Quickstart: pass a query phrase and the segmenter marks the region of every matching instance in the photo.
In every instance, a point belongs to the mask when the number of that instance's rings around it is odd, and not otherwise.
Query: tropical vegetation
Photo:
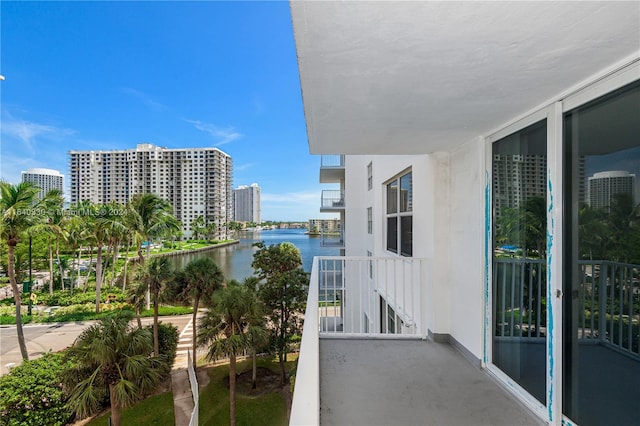
[[[64,353],[49,353],[37,359],[26,361],[12,369],[10,373],[0,377],[0,424],[10,426],[66,425],[73,417],[73,412],[67,405],[68,395],[61,387],[61,374],[73,365],[71,361],[65,358]]]
[[[255,294],[246,286],[242,285],[233,280],[228,282],[226,286],[214,294],[210,308],[202,319],[198,328],[198,338],[201,345],[208,346],[207,358],[212,361],[224,356],[229,358],[230,425],[235,426],[236,422],[236,358],[251,349],[251,334],[264,334],[264,329],[252,324],[252,320],[259,317],[261,308]]]
[[[160,382],[169,373],[173,360],[168,356],[155,352],[152,334],[148,328],[139,329],[130,325],[130,315],[115,315],[104,319],[84,330],[73,345],[66,352],[66,356],[74,365],[62,372],[62,381],[64,388],[69,394],[69,406],[79,418],[84,418],[99,411],[107,399],[110,404],[112,425],[117,426],[121,425],[121,409],[133,404],[156,389]],[[177,335],[175,341],[177,346]]]

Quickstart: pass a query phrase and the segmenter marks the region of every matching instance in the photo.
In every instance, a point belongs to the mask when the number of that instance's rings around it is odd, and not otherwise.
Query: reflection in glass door
[[[492,183],[493,245],[492,322],[493,326],[492,347],[492,360],[494,364],[542,403],[545,404],[546,376],[546,243],[547,156],[546,120],[530,126],[492,144],[492,160],[493,176]]]
[[[638,409],[640,378],[640,189],[640,83],[635,83],[566,113],[564,117],[564,194],[565,230],[563,332],[563,413],[580,425],[639,425],[640,421]]]

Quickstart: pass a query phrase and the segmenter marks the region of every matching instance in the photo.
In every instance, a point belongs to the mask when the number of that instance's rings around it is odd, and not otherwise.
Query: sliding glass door
[[[640,421],[638,408],[640,380],[640,184],[640,83],[636,82],[564,114],[564,202],[563,353],[563,413],[579,425],[639,425]]]
[[[492,143],[492,167],[493,171],[492,188],[493,243],[492,276],[492,362],[501,370],[544,405],[546,398],[546,270],[547,130],[546,119]]]

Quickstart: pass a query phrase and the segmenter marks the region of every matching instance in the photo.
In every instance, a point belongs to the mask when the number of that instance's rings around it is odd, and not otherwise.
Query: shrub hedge
[[[66,425],[73,417],[73,413],[66,407],[67,395],[63,392],[60,379],[61,372],[71,366],[68,360],[64,359],[64,353],[49,353],[36,360],[26,361],[11,370],[10,374],[0,377],[0,424],[10,426],[17,426]]]

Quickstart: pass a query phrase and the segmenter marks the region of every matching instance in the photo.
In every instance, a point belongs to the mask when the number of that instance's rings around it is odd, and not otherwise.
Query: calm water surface
[[[251,264],[256,248],[251,245],[256,242],[264,241],[266,245],[278,244],[282,242],[289,242],[293,244],[300,250],[303,261],[304,270],[310,273],[314,256],[339,256],[339,250],[321,247],[321,237],[307,235],[303,229],[279,229],[275,230],[248,232],[241,232],[238,236],[240,243],[203,252],[183,255],[169,258],[173,263],[174,267],[183,267],[191,260],[204,256],[211,257],[222,270],[227,280],[232,279],[240,281],[255,274]]]

